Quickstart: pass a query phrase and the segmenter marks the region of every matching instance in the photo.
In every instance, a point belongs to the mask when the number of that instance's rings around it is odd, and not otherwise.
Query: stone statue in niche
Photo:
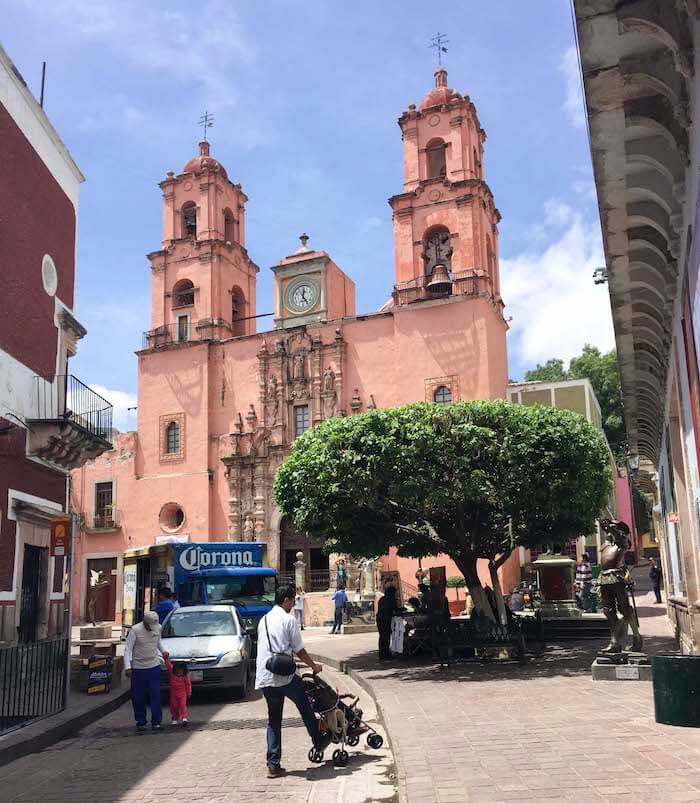
[[[255,527],[251,514],[246,514],[243,526],[243,541],[247,542],[251,542],[255,540]]]
[[[266,400],[269,401],[275,400],[277,396],[278,382],[276,376],[273,375],[268,378],[266,385]]]
[[[328,393],[335,392],[335,373],[329,365],[325,371],[323,377],[323,392]]]
[[[436,265],[444,265],[447,270],[452,271],[451,258],[453,251],[451,244],[451,238],[449,233],[445,228],[432,233],[426,237],[424,244],[424,248],[422,257],[425,264],[425,272],[427,276],[431,275],[433,270]]]
[[[362,401],[358,389],[355,389],[351,401],[350,406],[353,413],[361,412],[362,405]]]
[[[294,355],[292,363],[292,378],[296,381],[303,381],[305,378],[305,360],[304,355],[299,353]]]

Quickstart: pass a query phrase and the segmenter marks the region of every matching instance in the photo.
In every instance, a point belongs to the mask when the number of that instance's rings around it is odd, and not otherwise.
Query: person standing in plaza
[[[347,595],[344,589],[340,587],[332,594],[332,599],[334,603],[334,620],[331,635],[336,633],[340,634],[343,621],[343,612],[348,600]]]
[[[661,592],[662,574],[662,570],[656,558],[651,558],[650,564],[649,577],[651,581],[657,604],[662,602]]]
[[[294,605],[294,614],[301,631],[305,629],[304,620],[305,596],[303,588],[299,587],[296,590]]]
[[[397,611],[396,596],[396,588],[393,586],[388,586],[385,590],[384,594],[378,603],[377,609],[376,622],[379,635],[379,656],[380,660],[386,660],[392,657],[390,649],[391,631],[392,620]]]
[[[578,587],[579,591],[578,595],[579,607],[586,611],[590,607],[590,603],[592,591],[592,584],[593,576],[588,554],[584,552],[582,555],[581,560],[576,569],[575,581]]]
[[[158,614],[154,611],[149,611],[144,614],[143,621],[131,627],[125,643],[123,659],[125,674],[131,681],[132,702],[137,731],[144,732],[147,722],[147,693],[149,699],[151,714],[151,726],[154,731],[162,730],[161,685],[161,656],[167,661],[169,654],[163,647],[161,640],[161,626],[158,620]]]
[[[172,594],[169,588],[163,587],[158,590],[158,603],[154,609],[158,616],[159,624],[162,624],[167,616],[175,607],[172,598]]]
[[[347,580],[347,572],[344,559],[341,558],[338,562],[336,566],[336,588],[339,590],[345,588]]]
[[[274,608],[260,620],[258,628],[258,640],[256,666],[256,689],[261,690],[267,704],[268,713],[267,736],[267,774],[269,778],[283,777],[287,773],[281,766],[281,734],[283,710],[285,698],[289,698],[297,708],[315,747],[324,749],[328,742],[320,735],[318,723],[305,692],[301,677],[296,673],[293,661],[290,675],[272,672],[275,667],[275,659],[283,656],[291,658],[295,655],[316,674],[322,671],[322,666],[314,661],[305,649],[297,620],[291,614],[295,600],[295,590],[293,586],[282,586],[276,591]]]

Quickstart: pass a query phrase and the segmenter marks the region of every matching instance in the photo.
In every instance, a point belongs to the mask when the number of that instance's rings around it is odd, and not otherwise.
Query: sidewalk
[[[409,803],[542,800],[577,801],[700,801],[700,731],[657,725],[654,720],[651,682],[592,682],[589,667],[600,644],[592,642],[551,646],[544,655],[521,667],[516,664],[464,664],[445,669],[418,660],[378,664],[375,634],[351,636],[307,636],[308,648],[321,659],[338,663],[374,695],[390,735],[397,769],[400,799]],[[653,593],[637,595],[642,632],[650,652],[670,651],[674,646],[663,605],[653,605]]]

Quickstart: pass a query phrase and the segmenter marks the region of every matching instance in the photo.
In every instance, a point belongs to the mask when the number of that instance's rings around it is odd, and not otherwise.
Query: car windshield
[[[201,636],[238,635],[238,629],[234,618],[229,611],[195,611],[184,609],[177,609],[169,618],[163,628],[162,638],[183,638]]]
[[[253,605],[258,605],[262,603],[274,604],[275,590],[275,576],[249,576],[240,577],[213,578],[206,580],[207,601],[212,604],[222,603],[235,604],[240,606]]]

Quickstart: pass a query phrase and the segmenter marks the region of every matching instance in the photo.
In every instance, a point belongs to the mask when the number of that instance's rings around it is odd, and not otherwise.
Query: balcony
[[[195,333],[193,324],[188,320],[185,324],[175,324],[163,325],[152,330],[143,333],[142,350],[157,349],[190,342],[200,339]]]
[[[111,438],[112,430],[112,405],[106,400],[72,375],[56,375],[51,382],[35,376],[35,417],[27,417],[28,439],[28,453],[66,469],[73,469],[81,466],[112,448]]]
[[[449,274],[452,285],[449,292],[435,293],[428,289],[428,284],[431,276],[422,275],[412,280],[399,283],[395,285],[392,295],[395,305],[402,305],[424,300],[440,298],[445,298],[451,295],[460,295],[475,296],[488,291],[488,277],[479,275],[472,270]]]
[[[91,520],[87,519],[84,529],[88,532],[106,532],[115,531],[121,529],[121,520],[120,511],[113,509],[109,509],[94,514]]]

